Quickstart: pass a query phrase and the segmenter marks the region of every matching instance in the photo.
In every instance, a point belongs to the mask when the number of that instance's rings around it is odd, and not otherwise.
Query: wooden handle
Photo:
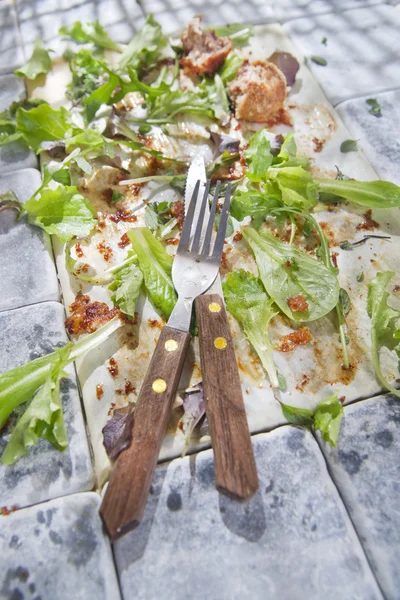
[[[258,478],[250,434],[247,421],[234,349],[223,301],[218,294],[210,294],[197,297],[195,304],[199,333],[201,363],[206,409],[214,454],[216,486],[218,490],[236,499],[243,500],[250,498],[258,489]]]
[[[142,518],[149,490],[178,385],[191,335],[165,326],[162,331],[139,394],[135,409],[131,445],[119,455],[115,465],[100,509],[100,513],[110,537],[113,541],[138,525]]]

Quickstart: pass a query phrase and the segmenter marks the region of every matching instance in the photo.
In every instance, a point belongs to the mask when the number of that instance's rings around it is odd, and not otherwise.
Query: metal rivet
[[[153,391],[157,393],[161,393],[165,391],[167,387],[167,383],[162,379],[157,379],[153,382],[152,387]]]
[[[208,306],[210,312],[216,313],[220,312],[221,308],[221,306],[219,303],[213,302],[209,304],[209,308]]]
[[[225,349],[227,345],[227,342],[225,338],[223,337],[217,337],[216,339],[215,337],[214,344],[215,348],[220,349]]]
[[[170,339],[165,342],[165,349],[169,352],[173,352],[177,350],[178,348],[178,343],[174,339]]]

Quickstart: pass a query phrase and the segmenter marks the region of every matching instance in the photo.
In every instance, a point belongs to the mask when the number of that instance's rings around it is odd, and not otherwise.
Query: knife
[[[218,490],[238,500],[247,500],[258,490],[258,477],[242,393],[240,379],[231,335],[223,298],[221,280],[219,272],[211,287],[194,301],[199,331],[200,355],[206,410],[214,454],[215,472],[215,482]],[[204,193],[207,188],[207,180],[204,160],[202,156],[198,155],[193,158],[189,168],[185,188],[185,215],[188,209],[195,185],[200,181],[200,193]],[[221,354],[215,346],[215,340],[224,340],[226,344],[225,352]],[[200,212],[196,209],[193,220],[191,234],[194,234]],[[206,203],[206,209],[209,214],[209,203]]]

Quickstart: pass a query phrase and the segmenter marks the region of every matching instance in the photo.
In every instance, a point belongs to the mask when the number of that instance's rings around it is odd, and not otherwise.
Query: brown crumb
[[[100,254],[102,254],[105,261],[109,261],[113,255],[113,252],[111,246],[104,241],[106,240],[103,240],[97,244],[97,248]]]
[[[300,327],[298,330],[291,333],[282,337],[279,341],[279,345],[278,350],[281,352],[289,352],[294,350],[299,345],[303,346],[308,344],[313,338],[311,333],[307,327]]]
[[[101,400],[104,394],[103,385],[101,384],[97,384],[96,387],[96,396],[98,400]]]
[[[69,334],[74,335],[82,333],[92,333],[100,326],[111,320],[116,316],[121,314],[118,308],[111,309],[104,303],[96,301],[91,302],[90,296],[78,293],[74,301],[70,306],[71,315],[66,319],[65,326]]]
[[[307,302],[303,295],[297,295],[290,298],[288,298],[287,303],[290,309],[294,312],[303,312],[308,311],[309,307]]]
[[[118,376],[119,370],[118,366],[115,359],[113,357],[109,359],[109,365],[108,369],[112,377],[114,378]]]
[[[337,256],[340,254],[337,252],[333,252],[331,255],[331,257],[332,263],[335,268],[338,268],[337,260]]]
[[[366,211],[363,216],[364,220],[363,222],[357,225],[356,229],[359,230],[373,231],[375,228],[379,227],[379,225],[372,217],[372,210],[370,209]]]
[[[115,223],[117,223],[121,221],[126,222],[132,222],[132,223],[137,221],[137,216],[134,214],[128,212],[128,211],[120,210],[122,211],[118,211],[114,214],[108,215],[108,218]]]
[[[319,138],[315,137],[312,140],[312,141],[314,145],[314,151],[317,153],[321,152],[323,148],[325,141],[326,140],[320,140]]]
[[[236,232],[233,238],[233,241],[238,242],[242,240],[243,236],[243,234],[239,231],[237,232]]]
[[[185,216],[184,205],[185,204],[181,201],[177,201],[173,203],[171,207],[170,212],[171,217],[172,217],[176,218],[178,222],[178,225],[181,229],[183,226]]]
[[[124,248],[131,243],[127,233],[125,233],[121,236],[119,244],[118,242],[118,246],[121,248]]]
[[[84,255],[84,253],[81,247],[80,241],[75,244],[75,251],[76,255],[78,258],[82,258]]]

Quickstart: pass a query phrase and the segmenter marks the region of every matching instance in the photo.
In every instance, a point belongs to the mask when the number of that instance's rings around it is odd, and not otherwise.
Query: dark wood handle
[[[131,445],[119,455],[115,465],[100,509],[100,513],[108,533],[113,541],[138,525],[142,518],[149,490],[178,385],[191,335],[165,326],[162,331],[139,394],[135,409]]]
[[[258,478],[250,434],[247,421],[234,349],[226,313],[222,299],[218,294],[209,294],[197,297],[195,304],[199,333],[201,365],[207,415],[214,454],[216,487],[220,491],[236,499],[243,500],[250,498],[258,489]]]

